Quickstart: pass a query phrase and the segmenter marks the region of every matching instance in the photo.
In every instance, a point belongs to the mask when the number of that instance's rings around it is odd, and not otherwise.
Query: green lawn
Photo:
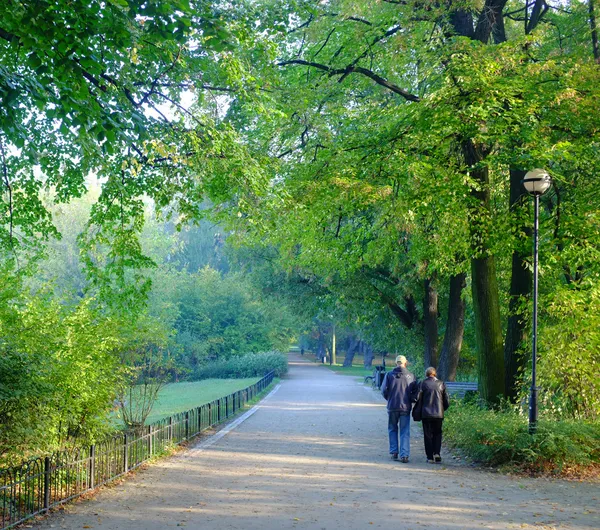
[[[338,364],[334,365],[325,364],[324,367],[330,369],[338,374],[359,377],[364,377],[368,375],[372,375],[373,371],[373,368],[366,369],[362,366],[358,366],[344,367]]]
[[[188,410],[247,387],[258,381],[259,377],[239,379],[210,379],[194,382],[173,383],[165,386],[160,392],[159,396],[147,421],[149,423],[174,414]]]

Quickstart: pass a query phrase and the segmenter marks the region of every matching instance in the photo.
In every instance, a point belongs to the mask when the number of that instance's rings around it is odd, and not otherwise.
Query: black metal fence
[[[270,372],[256,383],[244,389],[192,409],[161,420],[144,427],[144,432],[133,433],[129,432],[117,434],[106,440],[91,446],[67,452],[60,452],[44,458],[37,458],[8,469],[0,469],[0,529],[11,528],[36,515],[46,512],[51,508],[66,502],[113,480],[136,468],[171,445],[181,443],[232,416],[270,385],[274,378],[274,372]]]

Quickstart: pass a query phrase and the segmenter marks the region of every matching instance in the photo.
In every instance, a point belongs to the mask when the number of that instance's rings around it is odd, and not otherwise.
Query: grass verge
[[[171,383],[162,388],[154,405],[151,413],[147,420],[148,423],[182,412],[212,401],[218,398],[245,388],[257,382],[261,378],[257,377],[237,379],[209,379],[192,382]]]
[[[374,369],[365,369],[364,367],[358,366],[344,367],[338,364],[334,365],[325,364],[326,365],[321,365],[330,369],[337,374],[344,375],[359,377],[363,378],[368,375],[372,375]]]
[[[444,425],[444,439],[449,446],[458,449],[472,459],[483,464],[508,470],[538,474],[595,476],[600,470],[600,423],[593,423],[570,420],[556,420],[540,419],[536,435],[529,435],[527,418],[511,410],[500,411],[483,409],[476,405],[455,400],[446,414]]]

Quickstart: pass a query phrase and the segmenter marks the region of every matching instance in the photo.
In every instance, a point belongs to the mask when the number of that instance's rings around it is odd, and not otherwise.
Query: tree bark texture
[[[600,50],[598,38],[598,34],[596,21],[594,0],[588,0],[589,23],[590,23],[593,57],[597,63],[600,64]]]
[[[504,25],[503,10],[508,0],[486,0],[485,4],[478,18],[473,38],[487,44],[491,34],[496,44],[506,41],[505,27]]]
[[[498,289],[495,262],[492,256],[473,259],[471,264],[472,276],[472,290],[478,351],[478,361],[479,391],[482,398],[489,403],[497,403],[500,396],[504,395],[504,362],[503,341],[500,317]]]
[[[456,375],[462,344],[464,332],[464,325],[466,304],[462,296],[462,292],[466,286],[466,273],[461,273],[450,278],[450,289],[448,309],[445,334],[439,361],[438,374],[439,379],[446,381],[455,381]]]
[[[433,366],[434,368],[438,363],[438,293],[430,279],[425,279],[424,284],[423,313],[425,344],[424,357],[425,367]]]
[[[518,248],[513,251],[509,305],[509,311],[504,348],[505,372],[505,392],[507,397],[513,401],[517,398],[517,378],[519,373],[527,364],[527,356],[522,354],[526,332],[526,323],[518,312],[518,308],[523,297],[530,297],[532,288],[532,275],[525,262],[531,252]],[[525,175],[525,170],[510,169],[510,208],[514,210],[528,196],[521,183]],[[529,223],[517,228],[521,231],[531,236],[531,227]]]
[[[355,356],[357,350],[360,344],[360,339],[354,336],[350,336],[348,341],[348,345],[345,356],[343,366],[348,367],[352,366],[353,360]]]
[[[366,343],[363,342],[363,362],[364,368],[371,368],[372,366],[373,361],[374,357],[374,352],[372,347]]]
[[[488,168],[480,163],[485,157],[472,141],[468,140],[463,143],[463,152],[472,177],[480,184],[471,190],[471,195],[476,201],[472,215],[471,230],[474,257],[471,261],[472,292],[478,350],[479,391],[481,397],[489,403],[497,403],[499,396],[503,395],[505,386],[503,341],[499,302],[499,295],[495,260],[488,247],[487,223],[489,223],[490,205],[489,174]]]

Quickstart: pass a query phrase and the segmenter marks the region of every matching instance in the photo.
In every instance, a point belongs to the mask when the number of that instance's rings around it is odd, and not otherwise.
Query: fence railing
[[[171,445],[181,443],[232,416],[270,385],[274,378],[273,370],[254,384],[246,388],[184,412],[168,417],[144,427],[142,432],[126,432],[120,433],[94,445],[30,460],[17,466],[0,470],[0,529],[12,528],[28,519],[90,491],[119,477],[136,468]]]

